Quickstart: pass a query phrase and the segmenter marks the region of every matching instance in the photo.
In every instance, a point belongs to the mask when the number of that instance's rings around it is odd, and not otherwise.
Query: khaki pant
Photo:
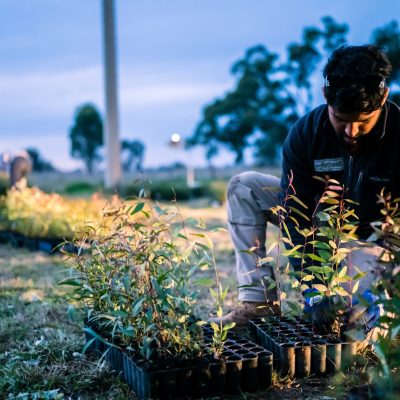
[[[239,301],[271,301],[276,300],[277,296],[276,290],[271,290],[267,292],[264,288],[271,279],[275,279],[273,267],[267,266],[257,268],[257,257],[265,257],[266,228],[269,222],[277,226],[277,217],[271,213],[270,208],[279,204],[280,180],[276,177],[255,172],[246,172],[234,176],[228,184],[227,195],[228,227],[235,250],[237,279],[239,287]],[[366,243],[355,241],[346,245],[355,250],[349,255],[347,261],[349,275],[354,276],[360,271],[368,273],[361,279],[358,293],[363,293],[382,274],[382,267],[377,260],[382,252],[382,248],[377,246],[366,246]],[[243,252],[253,247],[257,247],[256,256]]]
[[[269,280],[275,280],[273,268],[269,266],[257,267],[257,258],[264,258],[266,250],[265,246],[267,226],[268,222],[276,224],[276,217],[268,210],[279,203],[280,180],[276,177],[255,172],[245,172],[233,177],[228,184],[227,195],[228,227],[235,250],[236,260],[236,270],[239,289],[239,300],[260,302],[267,301],[275,301],[277,297],[276,289],[267,292],[264,288],[269,286]],[[256,254],[253,255],[243,252],[257,246]]]

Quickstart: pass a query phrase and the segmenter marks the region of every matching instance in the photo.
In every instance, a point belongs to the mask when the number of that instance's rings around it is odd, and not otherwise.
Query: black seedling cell
[[[140,399],[167,399],[205,397],[226,394],[237,394],[243,391],[253,392],[259,389],[266,389],[271,385],[273,356],[269,351],[246,339],[235,339],[233,334],[224,346],[224,350],[220,359],[215,359],[212,354],[206,354],[202,357],[186,360],[179,360],[167,368],[147,361],[139,356],[109,346],[96,338],[88,350],[104,355],[107,361],[115,371],[121,374],[127,383],[135,392]],[[204,335],[205,341],[202,346],[205,352],[210,348],[212,338],[208,335]],[[94,337],[86,332],[87,342]]]
[[[283,376],[298,377],[305,377],[312,373],[318,375],[323,375],[327,373],[332,373],[349,367],[353,361],[355,355],[361,342],[353,342],[329,335],[317,335],[312,332],[311,324],[298,319],[294,320],[265,317],[256,319],[250,321],[250,332],[255,341],[264,348],[273,353],[273,361],[274,369],[278,370]]]

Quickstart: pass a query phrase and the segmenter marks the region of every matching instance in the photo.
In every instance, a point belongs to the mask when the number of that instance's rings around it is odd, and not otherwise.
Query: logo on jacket
[[[328,158],[330,159],[326,159],[314,160],[314,168],[316,172],[338,171],[342,171],[344,168],[344,162],[342,158]]]
[[[369,179],[370,181],[381,182],[389,182],[389,178],[383,177],[374,176],[370,176]]]

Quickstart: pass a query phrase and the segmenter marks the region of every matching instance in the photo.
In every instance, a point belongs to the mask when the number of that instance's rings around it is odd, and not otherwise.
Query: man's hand
[[[313,324],[316,331],[321,334],[334,333],[340,333],[340,325],[338,317],[338,301],[333,296],[329,297],[323,296],[319,294],[319,291],[314,288],[310,288],[303,292],[304,300],[304,313],[309,315],[309,318]]]
[[[377,303],[379,297],[371,292],[372,291],[368,289],[362,294],[360,298],[355,300],[352,307],[348,317],[347,326],[348,329],[362,329],[364,333],[368,333],[376,324],[382,312],[381,307]]]

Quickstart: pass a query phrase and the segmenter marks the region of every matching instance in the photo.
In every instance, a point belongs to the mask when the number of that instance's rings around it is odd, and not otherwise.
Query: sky
[[[121,138],[141,140],[146,146],[144,167],[155,167],[180,161],[197,166],[205,165],[204,150],[199,148],[187,152],[168,146],[171,135],[178,132],[184,138],[191,135],[200,119],[204,106],[234,87],[234,78],[230,73],[231,65],[243,56],[246,48],[262,43],[270,50],[283,55],[289,42],[300,41],[302,29],[306,26],[320,26],[321,17],[331,15],[338,23],[347,23],[350,28],[348,38],[351,45],[368,43],[373,30],[390,22],[400,11],[399,0],[372,1],[360,0],[279,0],[115,0],[117,28],[119,122]],[[77,107],[88,102],[93,103],[104,116],[103,59],[101,12],[102,0],[0,0],[0,151],[16,152],[27,147],[35,147],[58,168],[65,171],[83,167],[82,162],[70,157],[70,144],[68,136]],[[217,165],[230,164],[234,157],[222,151],[215,161]]]

